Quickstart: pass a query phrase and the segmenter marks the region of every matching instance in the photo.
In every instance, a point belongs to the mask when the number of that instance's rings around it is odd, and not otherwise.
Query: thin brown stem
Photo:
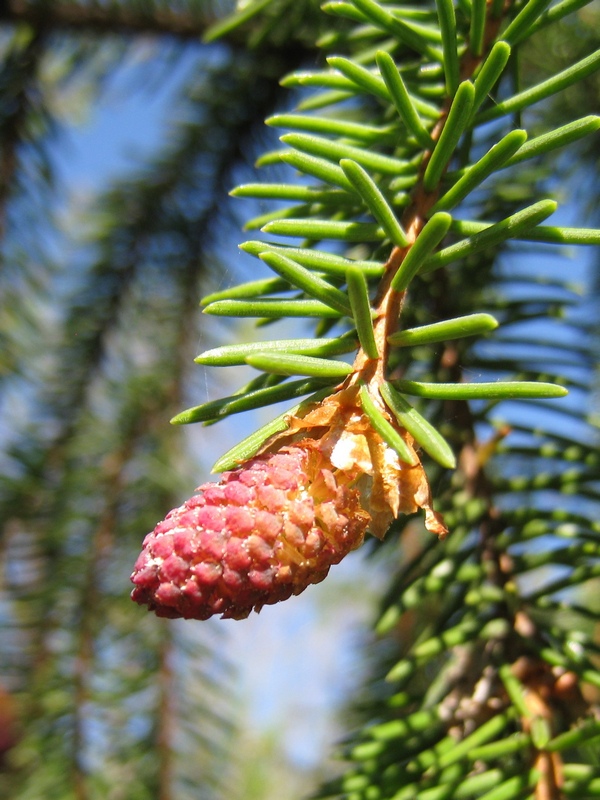
[[[25,0],[8,0],[0,6],[0,21],[7,23],[26,23],[39,30],[61,29],[67,31],[86,31],[99,34],[138,34],[168,36],[198,42],[213,19],[208,18],[208,13],[202,16],[186,12],[154,7],[145,12],[134,7],[128,8],[115,5],[83,4],[65,2],[45,3],[32,3]]]
[[[8,59],[4,67],[7,72],[13,71],[11,91],[12,97],[5,99],[11,112],[3,116],[0,110],[0,131],[2,139],[0,150],[0,239],[4,237],[6,230],[6,211],[9,198],[14,187],[14,179],[19,169],[19,150],[26,137],[27,120],[31,107],[32,94],[36,89],[40,61],[44,53],[45,43],[45,36],[38,31],[20,53]]]
[[[385,265],[384,275],[380,284],[375,302],[376,317],[374,325],[375,339],[379,355],[375,363],[360,348],[354,363],[354,372],[351,383],[362,381],[373,387],[373,397],[378,400],[377,387],[385,380],[389,351],[388,336],[398,329],[401,313],[406,297],[406,292],[398,292],[391,287],[393,279],[427,221],[427,214],[438,198],[439,191],[437,187],[432,191],[427,191],[424,186],[423,177],[432,154],[432,149],[424,152],[420,167],[418,180],[412,194],[412,199],[401,219],[409,243],[405,248],[394,247]],[[470,77],[484,60],[496,36],[502,20],[493,18],[488,16],[484,39],[485,45],[482,55],[475,56],[467,49],[461,63],[461,78],[464,80]],[[437,142],[444,128],[453,98],[447,98],[441,110],[439,118],[431,133],[432,142]]]

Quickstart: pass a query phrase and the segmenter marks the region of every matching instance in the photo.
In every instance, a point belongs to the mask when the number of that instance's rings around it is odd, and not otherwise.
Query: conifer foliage
[[[5,263],[19,265],[9,216],[27,199],[19,164],[33,142],[41,161],[53,114],[34,89],[47,44],[47,25],[65,31],[163,32],[188,42],[191,30],[218,44],[220,57],[202,62],[206,81],[186,94],[188,121],[178,128],[177,143],[144,173],[103,197],[92,262],[65,315],[67,351],[54,353],[55,375],[40,398],[53,430],[15,438],[1,495],[9,560],[30,566],[20,580],[6,581],[6,637],[14,653],[9,685],[21,693],[20,670],[34,685],[22,716],[33,722],[8,762],[14,798],[44,793],[81,798],[104,796],[131,770],[132,796],[186,797],[190,785],[212,798],[236,796],[218,767],[226,761],[227,719],[171,668],[178,653],[190,653],[165,624],[127,600],[126,577],[105,578],[131,556],[133,599],[164,617],[207,619],[215,614],[238,619],[317,583],[350,551],[361,544],[390,565],[367,659],[370,676],[349,717],[354,721],[341,746],[345,768],[317,789],[317,796],[350,800],[496,800],[588,798],[600,796],[599,486],[598,432],[591,415],[597,316],[570,278],[589,279],[577,265],[600,243],[600,229],[561,223],[572,210],[585,214],[577,186],[598,197],[585,172],[593,168],[600,118],[598,11],[584,0],[437,0],[416,6],[369,0],[332,0],[324,3],[250,0],[226,15],[219,8],[174,10],[152,5],[83,8],[55,2],[43,26],[35,5],[8,3],[1,17],[28,29],[4,55],[18,77],[4,123],[0,203],[6,208]],[[195,358],[204,367],[250,366],[258,374],[231,395],[180,410],[189,391],[184,372],[200,281],[209,273],[209,248],[231,182],[263,116],[281,143],[258,158],[260,180],[234,187],[232,205],[261,208],[246,224],[253,238],[241,245],[265,277],[209,293],[201,304],[209,317],[256,319],[261,341],[213,346]],[[161,420],[160,409],[172,409],[174,424],[228,424],[236,414],[286,401],[291,406],[217,460],[213,471],[226,473],[156,524],[135,563],[138,542],[174,502],[148,451],[175,474],[181,459]],[[199,736],[205,775],[186,776],[180,756],[196,739],[169,736],[186,703],[186,690],[213,727]],[[123,747],[92,744],[115,728],[105,713],[107,695],[135,701],[160,676],[154,706],[133,714]],[[145,372],[136,359],[136,343],[151,341],[158,323],[168,347],[150,349]],[[34,348],[11,332],[10,368],[34,357]],[[290,318],[305,325],[304,338],[276,338]],[[30,754],[41,746],[57,753],[38,774]],[[207,684],[219,654],[207,645],[201,655]],[[149,779],[143,759],[154,747],[161,758]],[[72,60],[96,64],[88,41]],[[20,622],[24,635],[14,642],[9,633]]]
[[[572,3],[460,3],[444,0],[417,9],[367,0],[324,4],[337,23],[322,42],[330,54],[322,68],[292,72],[281,83],[303,90],[297,111],[272,116],[266,123],[284,131],[281,149],[262,156],[259,166],[285,162],[302,178],[283,182],[246,184],[234,189],[234,196],[270,199],[275,208],[246,224],[270,236],[241,245],[275,272],[276,278],[237,286],[205,298],[205,314],[272,319],[294,316],[316,318],[315,340],[261,341],[210,350],[196,359],[207,365],[250,364],[260,375],[235,395],[183,411],[173,422],[213,421],[253,407],[319,392],[221,458],[216,469],[238,466],[241,480],[248,457],[307,441],[329,454],[329,468],[343,473],[351,459],[371,534],[382,538],[395,518],[405,537],[411,528],[400,514],[426,508],[425,526],[447,542],[420,541],[417,555],[401,568],[377,622],[378,635],[397,644],[386,655],[389,693],[348,745],[349,770],[320,795],[352,798],[545,798],[597,794],[600,787],[585,745],[599,736],[594,618],[577,599],[599,574],[597,522],[574,515],[573,496],[584,495],[598,508],[593,475],[599,459],[586,438],[569,448],[578,466],[565,470],[560,419],[574,407],[547,402],[567,392],[511,350],[511,342],[529,345],[526,321],[551,314],[555,305],[528,281],[531,294],[524,302],[500,292],[501,271],[494,267],[494,253],[515,240],[580,245],[600,243],[600,231],[544,224],[558,209],[543,180],[523,181],[520,170],[598,130],[600,118],[591,114],[539,133],[528,130],[531,108],[593,74],[600,65],[599,50],[536,83],[521,87],[517,58],[531,36],[576,10]],[[497,358],[486,358],[474,342],[499,324],[514,334],[497,336]],[[562,334],[547,321],[550,372],[557,368]],[[434,510],[420,455],[444,487],[436,500],[445,517]],[[509,400],[503,407],[516,421],[492,431],[497,404]],[[519,422],[519,410],[531,399],[540,428]],[[465,362],[480,366],[490,380],[469,382]],[[557,281],[558,306],[569,304],[567,282]],[[522,192],[502,203],[503,188],[517,183]],[[350,351],[357,348],[353,363],[330,357]],[[541,489],[562,500],[549,509]],[[198,588],[189,582],[165,602]],[[564,383],[585,391],[579,379],[568,376]],[[334,425],[322,408],[337,406]],[[287,519],[289,505],[282,499],[280,515]],[[161,569],[161,558],[152,561],[153,575]],[[301,545],[294,558],[307,564]]]

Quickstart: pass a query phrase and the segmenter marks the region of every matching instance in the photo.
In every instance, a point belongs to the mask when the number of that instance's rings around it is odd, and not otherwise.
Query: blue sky
[[[88,194],[107,186],[112,179],[127,175],[131,170],[140,165],[158,149],[168,134],[170,122],[169,114],[174,96],[184,83],[198,58],[190,52],[174,60],[155,61],[156,53],[142,47],[133,51],[102,90],[99,103],[82,113],[82,118],[67,130],[65,140],[60,141],[53,154],[62,177],[72,192]]]

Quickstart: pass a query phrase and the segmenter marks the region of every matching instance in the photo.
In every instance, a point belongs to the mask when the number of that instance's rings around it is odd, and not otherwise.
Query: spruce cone
[[[331,567],[361,544],[368,526],[370,534],[382,539],[396,517],[424,509],[426,529],[442,537],[448,534],[441,515],[434,511],[427,477],[417,457],[412,465],[399,460],[398,454],[376,433],[361,407],[356,386],[338,392],[305,409],[300,416],[290,415],[287,429],[264,442],[262,452],[232,472],[225,473],[219,482],[199,487],[198,494],[173,511],[145,538],[142,552],[134,567],[132,599],[164,617],[206,619],[217,613],[224,618],[244,619],[250,612],[285,599],[324,579]],[[403,431],[408,446],[412,449],[412,439]]]
[[[206,619],[217,613],[223,618],[244,619],[253,611],[300,593],[309,585],[323,580],[331,567],[362,542],[370,516],[360,507],[358,490],[349,487],[347,474],[336,470],[325,458],[314,440],[305,439],[295,445],[281,447],[276,453],[258,455],[240,468],[224,474],[219,482],[202,485],[198,494],[170,513],[146,538],[131,579],[135,586],[131,598],[163,617]]]

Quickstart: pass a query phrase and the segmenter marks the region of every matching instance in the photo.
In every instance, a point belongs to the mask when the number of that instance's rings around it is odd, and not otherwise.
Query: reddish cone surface
[[[259,455],[237,470],[224,474],[219,482],[199,487],[198,494],[170,513],[146,538],[131,578],[135,586],[131,597],[138,603],[145,604],[159,616],[205,619],[219,613],[224,618],[243,619],[252,611],[285,599],[324,579],[330,568],[361,543],[370,518],[360,505],[358,491],[345,485],[350,480],[346,473],[337,471],[322,454],[314,440],[306,439],[296,445],[283,447],[275,453]]]

